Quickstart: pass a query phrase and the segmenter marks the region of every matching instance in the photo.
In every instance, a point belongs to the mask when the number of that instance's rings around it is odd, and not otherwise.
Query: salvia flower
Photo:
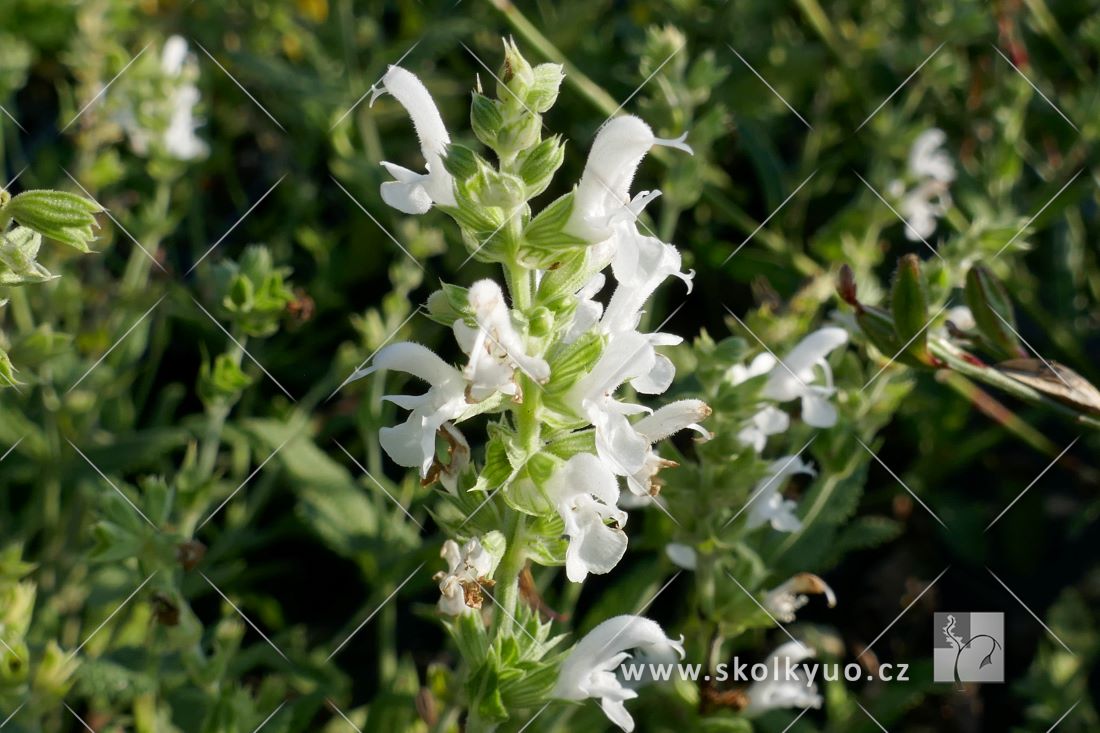
[[[755,497],[752,501],[746,521],[747,528],[753,529],[769,523],[775,531],[794,532],[800,530],[802,525],[795,513],[798,505],[793,501],[785,498],[781,492],[782,487],[790,476],[797,474],[815,475],[814,469],[796,455],[781,457],[770,463],[765,476],[756,484],[751,495]]]
[[[582,582],[589,573],[605,574],[615,567],[624,555],[627,547],[627,538],[622,529],[627,519],[627,513],[617,508],[619,489],[614,474],[595,456],[588,453],[580,453],[572,457],[557,470],[546,485],[546,493],[555,504],[564,524],[569,543],[566,555],[566,575],[571,582]]]
[[[755,681],[746,691],[749,703],[744,712],[751,717],[771,710],[787,708],[820,708],[823,703],[823,699],[817,687],[797,665],[815,656],[815,650],[797,641],[790,641],[780,646],[765,660],[764,665],[770,670],[783,669],[778,676],[773,674],[761,681]],[[785,670],[789,664],[794,671],[789,679],[786,675]]]
[[[800,398],[802,420],[811,426],[825,428],[835,425],[837,418],[836,408],[828,400],[835,392],[832,381],[832,372],[827,360],[828,354],[848,341],[848,333],[840,327],[828,326],[806,335],[781,361],[768,352],[759,354],[748,364],[735,364],[727,370],[725,377],[734,386],[758,377],[768,376],[758,396],[766,402],[748,420],[738,434],[739,441],[750,446],[758,453],[764,449],[769,437],[787,431],[790,425],[790,416],[771,403],[782,403]]]
[[[801,399],[801,416],[804,422],[815,427],[826,428],[835,425],[837,417],[836,409],[828,400],[835,392],[832,380],[832,372],[826,358],[832,351],[847,343],[848,333],[842,328],[831,326],[822,328],[806,336],[778,363],[771,368],[768,379],[761,393],[764,398],[780,402]],[[817,384],[819,375],[823,378],[824,384]]]
[[[450,137],[440,114],[428,90],[414,74],[400,67],[391,65],[381,81],[381,87],[372,91],[371,105],[381,93],[389,93],[404,107],[412,120],[426,164],[426,173],[420,173],[389,162],[381,162],[395,180],[381,184],[381,197],[389,205],[407,214],[424,214],[434,205],[455,206],[453,178],[443,165],[443,157],[450,142]]]
[[[521,334],[514,327],[500,287],[494,281],[486,279],[477,282],[468,290],[469,305],[476,322],[476,327],[471,327],[459,319],[453,325],[456,340],[470,359],[463,374],[469,383],[469,396],[474,401],[480,401],[497,392],[509,395],[521,400],[522,396],[515,378],[516,370],[526,374],[538,383],[545,383],[550,377],[549,367],[544,359],[527,356]]]
[[[631,658],[630,650],[635,650],[648,661],[669,660],[684,657],[683,642],[668,638],[657,623],[647,618],[631,615],[620,615],[602,622],[577,643],[561,666],[553,696],[561,699],[578,701],[597,697],[606,716],[617,726],[628,733],[634,730],[634,720],[625,707],[625,701],[639,696],[636,691],[625,686],[615,672],[623,662]]]
[[[668,543],[665,548],[665,554],[674,565],[683,569],[693,571],[697,570],[698,559],[697,552],[694,547],[681,543]]]
[[[377,353],[371,366],[356,372],[351,378],[356,379],[380,370],[395,370],[410,374],[432,386],[422,395],[389,395],[382,398],[410,412],[408,419],[397,427],[384,427],[379,430],[379,441],[385,451],[398,465],[419,468],[421,477],[426,479],[434,463],[437,432],[448,422],[462,416],[469,406],[466,397],[466,381],[462,373],[423,345],[409,342],[388,345]]]
[[[454,616],[480,609],[483,601],[482,586],[490,586],[494,583],[490,578],[493,567],[493,557],[481,544],[477,538],[472,538],[461,547],[453,540],[444,541],[440,556],[448,562],[448,569],[437,573],[432,579],[438,581],[441,594],[438,604],[439,611],[447,615]]]
[[[602,127],[593,143],[575,195],[573,210],[567,230],[594,243],[604,241],[612,235],[612,225],[625,214],[631,220],[653,196],[648,192],[642,192],[632,202],[629,189],[641,161],[654,145],[665,145],[692,153],[691,148],[684,142],[686,135],[671,140],[656,137],[648,124],[634,116],[622,116],[609,121]]]
[[[808,594],[821,594],[825,596],[827,604],[831,608],[836,606],[836,597],[830,586],[818,576],[810,573],[799,573],[789,579],[767,593],[763,605],[779,622],[788,623],[793,622],[796,617],[796,612],[808,603]]]

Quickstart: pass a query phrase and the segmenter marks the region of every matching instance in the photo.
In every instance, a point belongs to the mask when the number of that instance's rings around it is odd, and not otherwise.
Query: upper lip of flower
[[[414,74],[398,66],[391,65],[381,81],[381,88],[372,89],[371,105],[382,92],[389,92],[405,108],[413,123],[426,163],[427,173],[422,174],[388,162],[381,163],[396,179],[382,184],[382,197],[388,204],[406,213],[419,214],[426,212],[433,203],[446,206],[455,206],[452,176],[445,169],[442,159],[450,142],[450,137],[440,114],[428,90]]]
[[[676,139],[664,139],[656,137],[649,125],[636,116],[622,116],[607,122],[599,131],[593,143],[581,178],[576,190],[574,209],[568,228],[580,235],[598,241],[607,237],[607,229],[613,218],[622,208],[630,205],[629,187],[643,158],[654,145],[666,145],[692,153],[691,149],[684,141],[686,134]]]

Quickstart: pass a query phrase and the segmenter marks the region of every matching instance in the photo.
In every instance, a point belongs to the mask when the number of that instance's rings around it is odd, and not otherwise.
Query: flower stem
[[[953,370],[978,381],[998,388],[1029,404],[1041,407],[1073,422],[1095,429],[1100,429],[1100,419],[1082,412],[1046,396],[1029,386],[1010,377],[991,367],[975,364],[963,358],[963,352],[946,340],[939,338],[933,338],[928,341],[931,352]]]
[[[501,589],[499,593],[502,613],[496,615],[494,624],[495,632],[499,632],[504,622],[513,623],[518,602],[518,588],[519,576],[526,563],[525,515],[519,512],[513,511],[506,514],[506,549],[495,574],[498,585]]]
[[[199,476],[204,480],[210,478],[213,474],[221,441],[221,434],[232,407],[231,403],[209,407],[207,414],[207,424],[203,436],[200,449],[198,463]],[[241,364],[244,352],[244,342],[247,338],[244,334],[236,333],[230,340],[230,357],[237,366]]]

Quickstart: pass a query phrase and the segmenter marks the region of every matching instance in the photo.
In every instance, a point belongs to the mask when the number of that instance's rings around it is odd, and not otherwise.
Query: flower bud
[[[477,175],[482,168],[480,158],[475,151],[465,146],[457,144],[452,144],[447,147],[446,155],[443,160],[447,172],[460,181],[465,181]]]
[[[205,360],[200,367],[197,391],[201,401],[208,406],[228,406],[234,404],[242,391],[252,384],[252,379],[243,372],[238,362],[230,354],[224,353],[216,357],[212,365]]]
[[[919,259],[914,255],[906,255],[899,259],[893,283],[891,305],[894,322],[894,331],[906,353],[920,363],[931,365],[933,361],[927,347],[928,303],[927,294]],[[894,352],[887,355],[894,356]]]
[[[73,682],[73,676],[79,665],[79,660],[67,654],[61,650],[57,643],[51,640],[47,644],[35,671],[33,683],[34,693],[42,699],[51,699],[60,700],[68,694]]]
[[[537,66],[533,69],[533,81],[526,97],[526,105],[538,113],[543,113],[549,110],[556,101],[564,75],[562,64],[545,63]]]
[[[0,644],[0,690],[19,686],[27,679],[29,672],[29,651],[24,639],[9,639]]]
[[[515,156],[538,143],[541,130],[542,120],[540,115],[531,113],[521,108],[518,112],[508,117],[498,133],[495,150],[504,160]]]
[[[477,92],[473,92],[471,106],[471,125],[476,136],[482,143],[491,148],[496,148],[497,138],[504,121],[499,108],[499,103]]]
[[[542,141],[521,155],[519,161],[518,172],[526,186],[528,199],[532,198],[543,192],[549,185],[555,173],[564,160],[564,145],[560,140],[560,136],[555,136]]]
[[[1011,301],[1001,282],[984,266],[974,265],[966,275],[965,294],[967,304],[973,314],[974,320],[987,346],[996,353],[999,358],[1014,358],[1025,354],[1015,333],[1015,318]]]
[[[519,51],[513,39],[508,39],[504,41],[505,55],[503,65],[498,77],[497,95],[499,99],[507,104],[525,100],[531,87],[535,80],[532,68]]]
[[[857,296],[857,287],[854,274],[852,268],[846,263],[841,266],[838,276],[837,289],[839,297],[848,304],[858,309],[860,305]]]
[[[94,214],[102,210],[93,202],[80,196],[65,192],[45,190],[33,190],[19,194],[6,203],[0,211],[3,216],[12,218],[20,224],[34,230],[42,235],[72,247],[82,252],[90,252],[89,243],[95,240],[93,229],[98,226]]]
[[[36,261],[41,242],[41,235],[27,227],[17,227],[12,230],[0,235],[0,285],[16,285],[43,282],[56,277]]]
[[[30,582],[21,582],[2,586],[0,593],[0,628],[6,633],[20,638],[26,634],[31,622],[36,594],[36,586]]]

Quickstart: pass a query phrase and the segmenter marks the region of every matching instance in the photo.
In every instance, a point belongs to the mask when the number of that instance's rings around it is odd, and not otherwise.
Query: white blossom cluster
[[[681,343],[681,337],[640,330],[646,302],[666,279],[675,276],[691,287],[692,273],[682,271],[680,251],[639,229],[638,216],[660,192],[642,191],[631,197],[630,187],[638,166],[652,146],[663,145],[691,152],[683,139],[658,139],[645,121],[626,115],[607,122],[598,132],[573,198],[571,214],[562,229],[563,238],[582,240],[587,246],[586,272],[575,292],[560,294],[574,300],[570,322],[560,325],[551,344],[528,337],[522,315],[509,305],[502,287],[489,278],[470,286],[464,316],[454,321],[452,330],[467,362],[455,367],[422,345],[406,342],[387,345],[355,379],[384,369],[408,373],[429,385],[422,394],[386,396],[409,415],[403,423],[380,430],[380,445],[397,464],[418,469],[422,478],[455,472],[437,459],[437,436],[444,435],[452,445],[467,445],[456,425],[477,414],[504,410],[524,402],[523,383],[539,388],[555,380],[545,355],[555,345],[570,345],[595,333],[603,348],[561,398],[569,417],[594,433],[594,452],[574,452],[537,488],[561,517],[568,543],[564,564],[569,581],[580,582],[590,573],[609,573],[625,554],[627,513],[620,506],[620,481],[635,496],[656,494],[658,471],[672,464],[660,456],[654,445],[684,428],[710,437],[699,423],[711,413],[700,400],[679,400],[655,410],[626,400],[618,393],[626,384],[642,395],[660,395],[669,388],[676,373],[672,362],[657,349]],[[426,166],[422,173],[387,162],[382,164],[395,180],[382,184],[382,200],[402,212],[421,215],[433,206],[456,207],[455,180],[443,164],[451,139],[436,105],[421,81],[405,69],[390,67],[375,94],[389,93],[406,109],[415,127]],[[606,622],[579,643],[563,666],[556,696],[568,699],[599,696],[609,717],[627,731],[633,724],[622,703],[637,694],[623,687],[613,673],[627,648],[646,647],[683,651],[652,621],[638,617],[620,617]],[[441,574],[439,609],[446,614],[466,613],[492,563],[476,537],[461,549],[450,540],[444,550],[450,569]],[[615,285],[605,305],[595,298],[606,286],[608,266]],[[547,273],[535,271],[536,284]]]
[[[113,120],[123,129],[131,148],[137,155],[148,156],[155,151],[177,160],[186,161],[204,158],[209,152],[209,145],[195,132],[204,122],[194,111],[202,99],[197,85],[198,67],[195,55],[190,51],[186,39],[176,34],[165,40],[155,78],[139,80],[150,82],[149,89],[141,88],[127,98],[128,103],[114,111]]]

